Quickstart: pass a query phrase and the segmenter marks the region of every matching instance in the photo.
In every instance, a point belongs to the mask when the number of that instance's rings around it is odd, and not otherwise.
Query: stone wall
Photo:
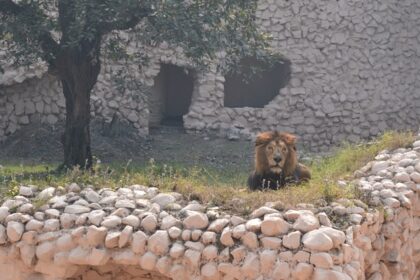
[[[262,109],[244,108],[223,108],[223,77],[218,75],[208,81],[214,81],[213,89],[217,94],[212,93],[208,98],[195,103],[190,112],[185,118],[187,129],[214,129],[227,134],[235,131],[240,134],[247,135],[256,131],[274,129],[290,131],[300,136],[304,145],[312,150],[321,150],[345,140],[352,142],[369,138],[389,129],[417,129],[420,117],[419,64],[420,49],[419,38],[420,2],[411,0],[373,1],[363,1],[307,0],[293,1],[279,0],[275,1],[265,0],[260,2],[257,15],[260,26],[274,36],[273,48],[286,56],[291,61],[292,67],[291,81],[272,102]],[[203,108],[212,108],[210,116],[202,113]]]
[[[319,208],[309,204],[297,205],[295,209],[283,209],[280,203],[267,202],[264,206],[253,211],[248,218],[223,212],[219,208],[185,200],[179,193],[159,193],[159,189],[136,185],[128,186],[113,190],[104,188],[97,190],[72,183],[64,187],[41,189],[35,186],[20,186],[19,195],[5,201],[0,208],[0,268],[3,280],[52,279],[118,279],[122,280],[165,279],[316,279],[354,280],[359,279],[416,279],[420,273],[420,136],[411,149],[399,149],[391,152],[383,151],[375,159],[354,174],[358,179],[354,182],[366,199],[366,203],[356,199],[342,199]]]
[[[258,25],[273,36],[273,49],[285,55],[291,62],[291,80],[265,108],[224,108],[224,77],[213,67],[197,74],[189,113],[184,116],[184,125],[189,132],[208,132],[230,137],[251,137],[258,131],[271,129],[286,130],[297,134],[306,148],[313,151],[322,151],[345,140],[352,142],[373,137],[386,130],[393,129],[417,129],[420,118],[420,82],[419,77],[420,35],[417,27],[420,23],[420,2],[412,0],[369,1],[301,0],[297,1],[275,0],[261,0],[257,14]],[[119,93],[111,83],[111,72],[121,66],[105,64],[98,84],[92,97],[94,115],[108,122],[116,114],[122,119],[134,125],[142,136],[147,134],[149,126],[149,105],[159,101],[153,94],[154,79],[158,75],[161,63],[191,67],[186,59],[182,57],[182,50],[163,44],[158,48],[144,48],[150,60],[149,65],[139,70],[136,64],[131,70],[148,89],[143,88]],[[50,98],[56,94],[56,85],[49,76],[27,81],[22,73],[10,70],[0,78],[0,129],[0,139],[31,120],[31,114],[16,115],[18,102],[26,102],[28,96],[34,99],[50,94]],[[151,124],[160,121],[153,106]],[[53,85],[48,92],[41,87],[50,81]],[[40,119],[46,120],[51,113],[47,110]],[[29,73],[26,78],[41,75]],[[13,114],[12,105],[16,107]]]

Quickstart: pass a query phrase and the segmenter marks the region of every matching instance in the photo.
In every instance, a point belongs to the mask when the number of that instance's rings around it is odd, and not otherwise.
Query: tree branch
[[[126,30],[135,27],[139,22],[150,14],[150,10],[143,8],[144,9],[139,9],[139,12],[134,14],[132,12],[128,12],[126,17],[122,14],[119,19],[113,21],[107,22],[101,22],[99,26],[100,31],[102,34],[106,34],[114,30]]]
[[[42,30],[37,38],[40,43],[43,50],[46,58],[51,57],[51,53],[54,57],[58,52],[59,48],[59,44],[55,41],[51,35],[48,30]],[[31,10],[30,7],[24,6],[19,5],[11,0],[0,0],[0,13],[13,16],[18,16],[22,13],[27,12],[31,15],[35,17],[36,15],[35,11]],[[47,61],[51,64],[52,61]]]
[[[23,10],[23,8],[11,0],[0,0],[0,12],[6,14],[12,15],[16,15]]]

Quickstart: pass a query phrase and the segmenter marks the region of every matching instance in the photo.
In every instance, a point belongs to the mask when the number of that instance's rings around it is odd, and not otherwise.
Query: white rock
[[[247,279],[254,279],[259,276],[260,268],[260,264],[259,259],[257,254],[250,252],[249,252],[245,258],[241,268],[242,273],[246,278]]]
[[[323,233],[330,237],[333,243],[333,245],[335,248],[339,248],[340,245],[344,244],[344,243],[346,239],[345,233],[339,230],[334,229],[329,227],[321,227],[318,231]]]
[[[26,186],[20,186],[19,191],[19,195],[27,197],[29,197],[33,196],[33,192],[31,188]]]
[[[80,205],[72,204],[74,205],[69,205],[65,207],[64,212],[70,214],[78,214],[87,213],[91,211],[92,210],[88,207]]]
[[[94,210],[88,214],[88,219],[90,223],[94,225],[99,226],[103,220],[106,214],[103,210]]]
[[[223,245],[227,247],[230,247],[234,245],[234,240],[232,238],[232,232],[230,228],[226,227],[223,231],[220,237],[220,241],[222,244]]]
[[[201,239],[203,243],[203,244],[208,245],[206,244],[211,244],[216,242],[216,239],[217,237],[215,232],[207,231],[202,234]]]
[[[209,245],[204,248],[202,254],[203,259],[208,261],[211,260],[216,259],[217,257],[218,252],[218,248],[217,247],[213,245]]]
[[[107,229],[104,227],[99,227],[99,228],[93,225],[91,226],[89,226],[87,232],[87,240],[89,244],[93,247],[95,247],[99,245],[103,245],[105,242],[105,238],[107,234]]]
[[[410,178],[413,179],[411,180],[418,184],[420,184],[420,173],[418,172],[414,172],[410,174]]]
[[[323,251],[328,251],[333,248],[334,244],[332,240],[327,234],[323,232],[318,229],[318,230],[311,231],[307,233],[303,236],[302,241],[305,247],[312,250]]]
[[[252,219],[248,221],[247,221],[245,226],[248,231],[256,232],[260,231],[262,221],[258,218],[254,218],[256,219]]]
[[[175,226],[177,227],[181,227],[182,224],[180,220],[177,219],[171,215],[165,216],[162,220],[160,228],[165,230]]]
[[[357,214],[352,214],[349,216],[349,220],[353,223],[356,224],[360,224],[363,218],[361,215]]]
[[[216,220],[212,222],[208,228],[209,231],[213,231],[217,233],[220,233],[223,229],[229,222],[229,220],[227,219],[216,219]]]
[[[73,214],[63,213],[60,217],[60,219],[61,225],[63,229],[68,229],[72,227],[77,219],[77,215]]]
[[[133,227],[133,229],[137,229],[140,225],[140,220],[137,216],[131,215],[128,216],[123,218],[122,220],[122,224],[129,225]]]
[[[317,216],[321,225],[329,227],[332,227],[332,224],[326,213],[322,212],[320,214],[319,212]]]
[[[122,208],[135,209],[136,207],[135,203],[133,201],[126,199],[122,199],[124,200],[117,200],[115,204],[115,207],[118,208]]]
[[[1,223],[0,226],[0,245],[8,243],[7,242],[7,236],[6,229]]]
[[[152,199],[151,198],[151,202],[159,204],[162,208],[164,208],[168,205],[173,203],[177,200],[172,195],[164,193],[161,193],[157,195]]]
[[[301,236],[301,232],[299,231],[293,231],[295,232],[291,232],[283,237],[283,246],[290,249],[297,249],[300,245]]]
[[[58,250],[61,251],[69,251],[75,247],[76,245],[71,235],[69,234],[64,234],[57,239],[56,245]]]
[[[281,235],[287,233],[290,227],[290,225],[285,221],[281,218],[277,217],[266,217],[262,223],[261,224],[261,231],[264,235],[269,236],[274,236]]]
[[[0,222],[3,223],[8,215],[10,215],[9,210],[9,208],[7,207],[2,206],[1,208],[0,206]]]
[[[237,225],[246,223],[246,220],[243,218],[235,215],[231,217],[230,221],[233,226],[237,226]],[[229,221],[226,224],[226,226],[229,222]]]
[[[173,239],[178,239],[180,237],[182,232],[181,229],[180,229],[176,227],[171,227],[168,231],[169,236]]]
[[[333,267],[333,260],[331,256],[327,253],[320,252],[322,253],[312,253],[310,259],[310,263],[314,265],[319,268],[324,268],[329,269]]]
[[[187,241],[186,243],[185,241],[185,246],[190,249],[194,249],[193,250],[201,252],[204,248],[204,246],[201,242],[197,242]]]
[[[280,238],[274,237],[264,237],[260,239],[262,244],[263,248],[267,249],[271,249],[276,250],[280,248],[282,243],[282,241]]]
[[[110,249],[118,247],[119,240],[121,233],[119,232],[109,232],[106,234],[105,243],[105,247]]]
[[[232,231],[232,236],[237,239],[239,239],[244,235],[246,234],[247,230],[246,231],[246,226],[244,224],[240,224],[240,225],[235,226]]]
[[[45,213],[47,217],[52,218],[58,218],[60,215],[60,211],[59,211],[56,209],[49,209],[45,210]]]
[[[32,219],[25,226],[27,231],[41,231],[42,227],[43,229],[44,223],[39,221]]]
[[[183,230],[181,236],[182,240],[187,241],[189,241],[191,238],[191,230],[185,229],[187,230]]]
[[[204,214],[199,212],[193,211],[187,211],[187,217],[183,220],[183,224],[185,228],[190,229],[205,229],[208,225],[209,223],[207,215]]]
[[[242,243],[246,246],[251,249],[257,249],[257,248],[259,245],[258,239],[256,234],[253,232],[248,232],[242,236],[241,239]]]
[[[156,230],[157,226],[157,219],[155,215],[149,214],[151,215],[146,216],[141,222],[141,227],[145,229],[145,230],[149,232],[153,232]]]
[[[7,223],[7,233],[8,239],[12,242],[16,242],[20,240],[24,231],[24,227],[22,223],[13,221],[11,221]]]
[[[153,270],[156,264],[157,260],[157,256],[150,252],[146,252],[140,259],[140,265],[142,269],[149,270]]]
[[[85,195],[86,200],[93,203],[98,203],[101,198],[99,194],[92,190],[88,190]]]
[[[377,173],[380,171],[385,169],[388,168],[389,164],[389,162],[385,161],[378,161],[374,162],[371,169],[372,173],[376,174]]]
[[[185,264],[192,270],[194,270],[198,268],[201,256],[201,253],[195,250],[189,249],[185,251],[184,256]]]
[[[318,219],[313,215],[313,213],[308,211],[299,215],[299,216],[293,225],[293,228],[302,232],[305,233],[312,230],[319,228],[320,226]]]
[[[146,243],[148,239],[148,237],[145,233],[141,231],[138,231],[133,234],[132,242],[132,246],[131,246],[134,253],[139,254],[143,254],[146,250]]]
[[[394,180],[396,180],[398,182],[409,182],[410,180],[410,175],[409,177],[408,173],[404,172],[399,172],[394,176]]]
[[[121,248],[125,247],[131,240],[133,232],[133,227],[127,225],[121,233],[119,239],[118,247]]]
[[[71,192],[78,193],[82,190],[81,189],[76,183],[71,183],[68,187],[68,191]]]
[[[214,262],[210,262],[205,264],[201,267],[201,275],[205,277],[207,277],[211,279],[217,277],[218,273],[218,269],[216,264]]]
[[[159,258],[156,264],[156,269],[163,275],[168,276],[171,268],[172,268],[172,261],[170,257],[165,256],[160,258]]]
[[[58,219],[49,219],[44,222],[44,229],[43,227],[44,232],[51,232],[58,231],[60,228],[60,223]]]
[[[269,207],[263,206],[253,211],[250,216],[252,218],[258,218],[263,216],[267,214],[278,213],[280,212],[274,209]]]
[[[112,258],[116,264],[127,265],[137,265],[139,261],[138,256],[135,255],[131,250],[125,249],[126,250],[122,250],[114,252],[113,251]]]
[[[170,250],[169,255],[173,258],[175,259],[180,257],[183,256],[184,252],[185,252],[185,248],[182,244],[178,243],[174,243],[176,244],[173,244]]]
[[[274,268],[273,275],[273,279],[276,280],[285,279],[289,279],[291,271],[290,272],[290,267],[288,263],[283,261],[278,261],[280,262],[277,262]]]
[[[170,240],[167,231],[163,230],[159,230],[149,237],[148,242],[148,250],[158,256],[161,256],[166,254],[169,250]]]
[[[46,242],[39,244],[36,248],[36,255],[39,260],[43,260],[48,261],[52,259],[55,249],[54,243],[52,242]]]
[[[351,280],[352,278],[344,273],[337,271],[332,270],[328,270],[321,268],[315,268],[312,276],[312,280],[327,280],[325,279],[332,280]]]
[[[295,267],[292,273],[292,275],[293,279],[300,280],[304,280],[311,279],[311,276],[313,272],[313,267],[311,264],[305,263],[298,263]]]
[[[44,201],[48,200],[53,196],[55,192],[55,188],[51,187],[50,187],[43,190],[37,195],[37,199]]]
[[[114,228],[120,225],[121,223],[121,218],[117,216],[113,215],[106,217],[101,223],[101,225],[106,227],[109,228]]]

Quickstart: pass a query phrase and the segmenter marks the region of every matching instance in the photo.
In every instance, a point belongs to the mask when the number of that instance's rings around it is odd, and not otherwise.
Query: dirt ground
[[[121,124],[117,127],[110,128],[98,122],[92,122],[91,129],[92,148],[94,156],[104,163],[125,164],[130,160],[132,165],[144,165],[152,158],[159,164],[173,164],[185,166],[204,166],[219,169],[230,168],[251,169],[253,161],[253,145],[251,141],[242,140],[230,141],[226,139],[215,137],[205,137],[201,135],[186,134],[182,127],[172,126],[164,126],[151,130],[151,135],[146,138],[137,137],[133,129]],[[54,127],[46,125],[32,125],[20,130],[6,139],[5,143],[0,143],[0,165],[9,163],[20,164],[60,163],[63,157],[60,139],[64,126],[60,124]]]

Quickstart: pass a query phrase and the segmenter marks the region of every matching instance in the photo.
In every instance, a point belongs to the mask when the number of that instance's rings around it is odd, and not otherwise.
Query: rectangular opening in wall
[[[155,77],[154,84],[149,101],[149,109],[150,113],[149,122],[149,127],[157,127],[161,125],[170,125],[183,126],[183,115],[187,114],[191,103],[194,85],[194,76],[190,69],[168,64],[162,64],[159,74]]]
[[[238,66],[249,71],[250,67],[258,66],[262,71],[249,79],[245,80],[241,74],[233,73],[225,76],[224,91],[224,106],[233,108],[246,107],[262,108],[266,105],[278,95],[281,88],[285,87],[288,83],[290,79],[290,63],[288,60],[284,60],[273,65],[264,65],[264,63],[257,60],[256,58],[250,57],[243,59]]]

